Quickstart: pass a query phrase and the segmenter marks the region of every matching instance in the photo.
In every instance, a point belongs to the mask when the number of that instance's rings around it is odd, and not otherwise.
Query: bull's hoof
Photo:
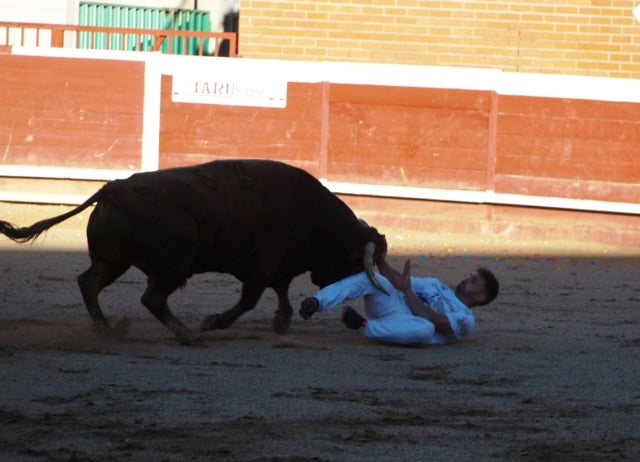
[[[113,328],[113,329],[118,335],[125,336],[128,332],[130,325],[130,320],[127,318],[123,318],[118,320]]]
[[[201,324],[200,328],[200,332],[203,332],[216,329],[219,328],[218,323],[219,314],[213,314],[215,315],[210,315],[205,318]]]
[[[194,334],[180,338],[177,338],[182,345],[192,347],[204,347],[204,343]]]
[[[276,313],[273,319],[272,325],[273,331],[279,335],[285,335],[288,331],[291,321],[291,315]]]
[[[114,327],[107,323],[105,324],[98,323],[95,325],[96,331],[100,337],[110,340],[120,340],[126,337],[130,323],[127,318],[123,318],[116,323]]]

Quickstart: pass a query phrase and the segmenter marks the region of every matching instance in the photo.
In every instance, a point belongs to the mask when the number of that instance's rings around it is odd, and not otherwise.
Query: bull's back
[[[276,224],[289,228],[325,227],[329,225],[339,227],[344,223],[351,223],[356,219],[351,210],[338,198],[306,171],[281,162],[265,160],[220,160],[197,167],[192,173],[194,182],[209,182],[215,193],[225,199],[223,203],[210,205],[216,208],[222,207],[230,214],[241,220],[250,220],[263,225]],[[234,209],[241,213],[235,214]]]
[[[173,245],[181,252],[192,248],[198,271],[219,271],[234,272],[241,267],[258,246],[276,244],[286,246],[291,259],[303,260],[316,250],[318,242],[337,246],[346,241],[356,219],[350,209],[311,175],[305,171],[280,162],[264,160],[219,160],[200,165],[136,174],[127,179],[113,182],[106,186],[102,199],[117,208],[120,222],[126,221],[130,234],[136,238],[136,245],[163,249],[165,253],[170,253]]]

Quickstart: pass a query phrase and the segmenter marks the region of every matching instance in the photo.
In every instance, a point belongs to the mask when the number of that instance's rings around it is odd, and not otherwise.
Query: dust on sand
[[[567,461],[640,460],[640,313],[640,252],[565,242],[528,242],[498,237],[434,236],[400,229],[385,230],[391,244],[390,259],[396,267],[411,257],[414,275],[433,275],[452,285],[477,266],[490,267],[502,281],[501,295],[491,306],[477,308],[478,329],[469,341],[446,347],[398,347],[371,342],[342,327],[339,310],[304,321],[295,315],[289,334],[280,338],[269,329],[276,298],[267,291],[256,309],[240,318],[230,329],[203,334],[204,348],[183,347],[139,302],[146,280],[134,269],[104,291],[101,302],[112,322],[127,320],[130,329],[124,339],[108,340],[96,336],[74,280],[88,265],[83,216],[55,228],[35,245],[19,245],[0,238],[0,458],[4,461],[362,461],[470,460],[521,461]],[[230,276],[208,274],[195,277],[170,299],[174,313],[194,329],[207,314],[222,311],[238,300],[240,285]],[[295,280],[290,293],[294,306],[316,290],[305,274]],[[33,222],[11,208],[3,217],[24,225]],[[40,219],[58,212],[38,211]]]

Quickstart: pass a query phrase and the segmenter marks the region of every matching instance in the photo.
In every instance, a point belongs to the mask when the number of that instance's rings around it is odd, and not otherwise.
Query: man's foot
[[[306,320],[310,319],[312,315],[318,311],[320,307],[319,302],[315,297],[310,297],[303,300],[299,312],[300,317]]]
[[[367,320],[362,316],[353,308],[350,306],[346,306],[343,311],[342,320],[346,327],[350,329],[357,330],[367,325]]]

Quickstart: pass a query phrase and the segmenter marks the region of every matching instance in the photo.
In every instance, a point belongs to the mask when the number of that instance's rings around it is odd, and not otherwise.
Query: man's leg
[[[435,328],[434,324],[423,318],[415,316],[398,316],[394,317],[373,319],[368,319],[365,325],[359,329],[359,332],[366,337],[388,342],[407,345],[412,344],[424,344],[429,343],[435,332]]]
[[[323,288],[312,297],[303,300],[299,314],[304,319],[308,319],[316,312],[327,312],[347,301],[357,299],[377,292],[386,296],[372,284],[366,273],[363,272],[346,278]],[[386,278],[380,276],[380,280],[387,291],[393,291],[391,284]]]
[[[354,330],[359,330],[368,324],[368,320],[358,313],[354,308],[350,306],[346,306],[343,310],[343,314],[341,319],[347,328]]]

